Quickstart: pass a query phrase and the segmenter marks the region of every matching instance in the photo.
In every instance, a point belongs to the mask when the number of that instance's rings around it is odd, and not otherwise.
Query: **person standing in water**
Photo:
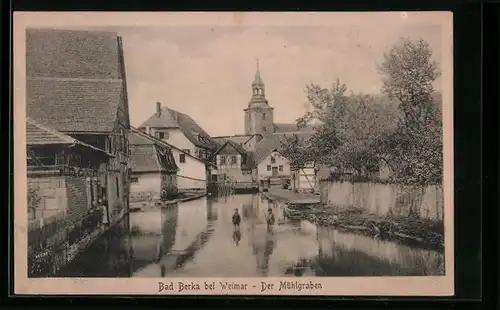
[[[268,209],[268,215],[267,213],[266,218],[267,226],[268,230],[272,229],[273,225],[274,227],[275,220],[274,215],[271,208]]]
[[[234,226],[234,228],[239,230],[241,219],[241,217],[238,212],[238,209],[236,208],[234,213],[232,217],[232,221]]]

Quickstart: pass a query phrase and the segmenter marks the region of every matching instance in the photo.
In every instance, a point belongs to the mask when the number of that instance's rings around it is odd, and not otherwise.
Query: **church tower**
[[[252,96],[247,108],[244,109],[245,115],[245,135],[260,134],[264,136],[274,132],[273,112],[274,108],[270,107],[265,96],[265,86],[261,77],[258,59],[257,60],[257,66],[254,80],[251,85],[252,89]]]

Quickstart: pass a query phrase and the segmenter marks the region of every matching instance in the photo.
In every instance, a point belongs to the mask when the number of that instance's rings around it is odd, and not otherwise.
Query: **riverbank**
[[[287,206],[286,216],[293,219],[303,219],[322,226],[331,227],[344,231],[368,235],[382,239],[391,240],[395,240],[409,245],[438,250],[444,250],[444,226],[442,222],[416,217],[399,217],[391,215],[384,216],[380,216],[367,212],[363,209],[355,207],[345,208],[329,205],[324,205],[319,202],[319,197],[311,194],[302,194],[289,192],[279,189],[273,189],[263,194],[268,200],[285,203]]]
[[[271,188],[266,192],[262,192],[262,195],[270,201],[273,202],[282,202],[287,204],[300,205],[320,204],[320,199],[319,195],[317,195],[306,193],[296,193],[290,190],[286,190],[279,188]]]

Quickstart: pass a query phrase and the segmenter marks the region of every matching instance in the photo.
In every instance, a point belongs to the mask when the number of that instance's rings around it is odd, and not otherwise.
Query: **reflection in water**
[[[347,276],[436,275],[444,274],[444,257],[441,252],[426,250],[355,234],[345,233],[329,228],[317,226],[307,221],[286,218],[284,205],[279,203],[269,203],[259,195],[232,195],[234,196],[211,197],[161,208],[151,208],[144,212],[131,213],[94,243],[72,263],[60,272],[59,276],[72,277],[115,277],[232,276],[238,277],[253,276]],[[268,208],[272,209],[276,224],[269,231],[266,222],[266,215]],[[236,207],[241,211],[241,224],[236,229],[232,222],[232,216]]]
[[[236,246],[239,246],[239,243],[241,239],[241,232],[239,228],[237,228],[233,233],[233,239],[235,242]]]

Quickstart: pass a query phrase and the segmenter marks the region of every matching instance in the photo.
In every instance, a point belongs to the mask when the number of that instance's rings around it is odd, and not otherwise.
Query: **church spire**
[[[256,58],[256,71],[254,80],[252,84],[253,85],[265,86],[261,78],[260,73],[259,60],[260,59]]]

